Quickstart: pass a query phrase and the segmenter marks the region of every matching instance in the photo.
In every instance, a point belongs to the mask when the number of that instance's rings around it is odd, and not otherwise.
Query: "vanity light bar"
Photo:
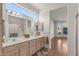
[[[16,16],[20,16],[20,14],[10,10],[7,10],[8,13]]]

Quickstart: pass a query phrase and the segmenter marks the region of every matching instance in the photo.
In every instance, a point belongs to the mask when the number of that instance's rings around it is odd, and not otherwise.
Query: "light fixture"
[[[20,16],[20,14],[18,13],[15,15]]]
[[[13,15],[16,15],[16,12],[12,12]]]
[[[11,13],[13,11],[8,10],[8,13]]]

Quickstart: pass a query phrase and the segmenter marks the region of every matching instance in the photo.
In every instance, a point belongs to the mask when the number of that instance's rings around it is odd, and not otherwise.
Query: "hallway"
[[[52,49],[50,51],[49,49],[48,56],[67,56],[67,39],[65,38],[54,38],[52,41]]]

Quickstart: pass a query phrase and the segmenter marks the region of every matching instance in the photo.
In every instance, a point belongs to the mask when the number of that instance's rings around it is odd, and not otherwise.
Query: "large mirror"
[[[3,14],[6,15],[2,17],[4,18],[3,21],[3,28],[4,28],[3,32],[3,36],[4,40],[2,41],[6,42],[11,41],[15,41],[17,39],[18,41],[20,37],[24,38],[28,38],[32,36],[34,33],[35,32],[33,28],[34,27],[33,23],[36,19],[37,21],[37,14],[36,14],[33,12],[28,10],[27,8],[25,9],[21,7],[20,6],[20,5],[10,3],[7,3],[3,4],[4,9],[3,7]],[[13,7],[15,8],[12,8]]]

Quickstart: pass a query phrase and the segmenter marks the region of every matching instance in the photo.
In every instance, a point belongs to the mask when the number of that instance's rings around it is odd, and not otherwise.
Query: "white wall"
[[[43,12],[43,10],[39,12],[39,21],[44,22],[44,30],[46,34],[47,37],[49,33],[49,11],[45,11],[45,9]]]
[[[68,20],[67,18],[68,24],[68,55],[73,56],[77,55],[76,54],[76,39],[74,38],[76,38],[75,34],[76,36],[76,27],[75,29],[76,21],[76,17],[75,17],[77,13],[78,8],[77,4],[69,4],[67,7],[67,14]]]
[[[51,41],[53,37],[54,39],[54,24],[53,20],[50,20],[50,34],[49,38],[50,36],[49,40],[50,38],[49,43],[50,41],[49,45],[49,49],[51,49]]]
[[[51,26],[50,31],[50,38],[51,40],[54,36],[54,24],[53,20],[50,20],[51,24],[50,22],[51,25],[50,28]]]

